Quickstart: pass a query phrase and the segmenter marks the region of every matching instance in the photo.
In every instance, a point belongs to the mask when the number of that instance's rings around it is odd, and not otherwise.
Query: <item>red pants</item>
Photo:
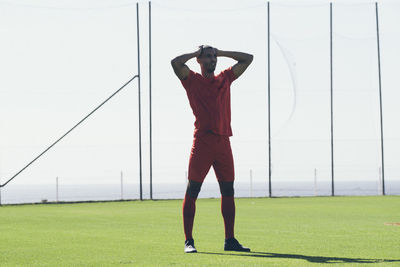
[[[199,137],[195,137],[193,143],[189,163],[188,179],[198,182],[203,182],[211,166],[213,166],[218,181],[222,181],[229,182],[234,181],[234,165],[230,141],[228,136],[222,136],[211,133],[207,133]]]

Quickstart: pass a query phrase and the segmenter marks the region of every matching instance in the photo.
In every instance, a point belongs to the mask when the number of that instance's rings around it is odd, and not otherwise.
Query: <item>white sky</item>
[[[136,2],[124,0],[82,1],[0,0],[0,74],[0,180],[4,182],[112,93],[137,73],[136,18]],[[184,182],[192,138],[194,120],[184,90],[170,68],[170,60],[180,54],[193,51],[197,45],[207,43],[221,49],[253,53],[256,59],[246,73],[232,85],[232,144],[234,152],[237,182],[247,179],[250,168],[256,181],[266,181],[268,168],[267,123],[267,1],[182,1],[152,1],[153,111],[153,177],[155,183]],[[330,142],[329,1],[271,1],[271,108],[273,177],[275,181],[287,179],[313,181],[315,167],[321,180],[330,181]],[[380,163],[380,140],[375,8],[374,1],[336,2],[333,9],[334,55],[335,164],[337,181],[378,179]],[[12,182],[17,184],[52,183],[57,175],[66,183],[118,183],[121,169],[130,182],[138,182],[138,130],[137,81],[134,81],[103,108]],[[378,8],[380,17],[386,172],[387,179],[400,180],[400,169],[396,163],[400,153],[400,128],[397,120],[399,89],[398,79],[400,36],[400,3],[395,1],[381,1]],[[146,184],[149,179],[148,2],[140,1],[140,8],[143,163],[143,179]],[[221,58],[216,69],[221,70],[234,64],[233,60]],[[198,72],[196,61],[189,61],[189,66]]]

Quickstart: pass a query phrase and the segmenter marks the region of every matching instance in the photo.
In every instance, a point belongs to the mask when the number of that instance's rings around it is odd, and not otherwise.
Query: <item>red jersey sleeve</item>
[[[186,90],[190,90],[189,89],[191,85],[195,74],[194,73],[191,69],[189,72],[189,73],[188,77],[186,79],[182,80],[181,81],[181,82],[183,86]]]
[[[229,68],[223,71],[224,75],[226,75],[226,76],[230,82],[231,84],[235,79],[236,81],[236,78],[233,72],[232,67],[229,67]]]

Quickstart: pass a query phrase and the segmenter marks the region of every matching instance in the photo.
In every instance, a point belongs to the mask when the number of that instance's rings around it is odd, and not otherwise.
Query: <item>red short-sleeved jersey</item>
[[[215,134],[227,136],[232,136],[231,121],[230,90],[231,83],[236,79],[232,70],[232,68],[228,68],[213,78],[209,79],[206,78],[201,75],[190,70],[188,77],[184,80],[181,80],[182,84],[186,90],[189,101],[195,117],[195,127],[194,136],[200,136],[207,132],[212,132]]]

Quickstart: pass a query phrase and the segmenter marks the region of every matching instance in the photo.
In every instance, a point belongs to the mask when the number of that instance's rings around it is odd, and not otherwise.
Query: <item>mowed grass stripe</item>
[[[335,263],[339,266],[400,266],[400,226],[384,224],[400,222],[400,196],[377,197],[321,197],[299,198],[257,198],[236,200],[236,235],[240,242],[252,249],[251,253],[223,252],[224,231],[219,199],[199,199],[196,204],[196,215],[194,229],[195,244],[199,253],[191,255],[183,253],[184,236],[182,226],[182,201],[178,200],[43,205],[0,206],[0,266],[190,266],[313,266]]]

